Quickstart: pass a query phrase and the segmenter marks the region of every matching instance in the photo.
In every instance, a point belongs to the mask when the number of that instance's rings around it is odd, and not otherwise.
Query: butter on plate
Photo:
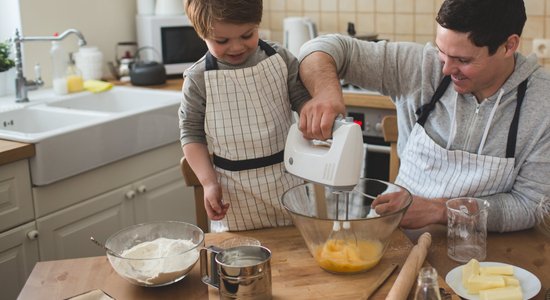
[[[478,294],[481,300],[489,299],[494,300],[523,300],[523,295],[519,281],[514,275],[514,266],[504,264],[497,266],[481,266],[477,260],[473,259],[462,267],[462,284],[469,294]]]

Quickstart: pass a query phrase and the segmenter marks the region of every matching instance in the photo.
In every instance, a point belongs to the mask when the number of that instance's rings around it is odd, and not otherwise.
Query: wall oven
[[[365,156],[363,163],[361,176],[371,178],[389,181],[389,166],[390,148],[389,144],[384,141],[381,123],[385,116],[396,114],[395,110],[378,108],[351,106],[346,106],[346,116],[353,117],[355,122],[361,126],[363,133],[363,140],[365,152]]]

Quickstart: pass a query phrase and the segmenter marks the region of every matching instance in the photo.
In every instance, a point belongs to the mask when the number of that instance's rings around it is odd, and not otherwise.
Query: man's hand
[[[340,114],[345,114],[345,107],[339,80],[336,71],[336,66],[334,61],[331,56],[323,52],[314,52],[305,57],[300,64],[300,77],[302,81],[312,97],[310,101],[306,102],[300,110],[300,117],[299,128],[305,138],[312,139],[326,140],[331,137],[333,124],[336,118]]]
[[[339,114],[345,114],[345,106],[341,95],[337,95],[330,98],[319,98],[321,99],[314,98],[304,104],[301,110],[300,117],[299,128],[305,138],[312,139],[326,140],[332,136],[332,130],[334,121]]]
[[[447,224],[447,219],[446,208],[445,203],[447,199],[441,198],[436,198],[430,199],[418,196],[413,196],[412,202],[401,221],[400,226],[406,229],[418,229],[433,224]],[[376,200],[373,201],[372,206],[378,214],[383,215],[386,213],[392,212],[396,210],[396,201],[392,201],[393,197],[391,193],[378,196]]]

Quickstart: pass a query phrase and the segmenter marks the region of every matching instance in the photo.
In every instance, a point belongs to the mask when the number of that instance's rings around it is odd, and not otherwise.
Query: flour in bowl
[[[196,246],[191,240],[160,238],[138,244],[129,249],[125,250],[121,255],[124,259],[117,258],[113,260],[114,267],[127,278],[135,281],[139,284],[152,285],[159,285],[164,283],[168,283],[179,278],[190,270],[198,259],[199,253],[199,249],[192,249]]]

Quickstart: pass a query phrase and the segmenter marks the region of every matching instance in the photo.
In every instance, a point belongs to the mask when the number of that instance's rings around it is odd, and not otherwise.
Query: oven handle
[[[365,143],[364,145],[366,149],[366,151],[371,152],[382,153],[386,154],[390,154],[391,150],[390,146],[388,146],[369,144]]]

